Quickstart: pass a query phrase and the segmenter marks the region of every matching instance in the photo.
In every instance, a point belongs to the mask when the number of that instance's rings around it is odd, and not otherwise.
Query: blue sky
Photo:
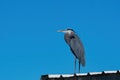
[[[69,49],[63,38],[65,34],[59,33],[58,34],[56,30],[65,29],[69,27],[73,28],[80,37],[82,41],[85,48],[86,62],[86,68],[81,67],[81,72],[89,72],[109,70],[120,70],[120,58],[119,60],[120,52],[120,46],[119,48],[120,42],[120,1],[118,0],[58,0],[20,0],[1,0],[0,3],[0,76],[0,80],[39,80],[40,76],[44,74],[57,74],[61,73],[65,74],[74,73],[74,58]]]

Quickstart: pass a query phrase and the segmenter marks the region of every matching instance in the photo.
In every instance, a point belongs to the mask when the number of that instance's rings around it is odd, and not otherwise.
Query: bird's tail
[[[80,60],[80,62],[82,65],[84,67],[86,63],[85,58],[85,56],[83,55]]]

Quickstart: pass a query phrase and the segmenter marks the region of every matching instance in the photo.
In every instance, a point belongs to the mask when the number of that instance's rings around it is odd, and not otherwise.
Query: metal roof
[[[43,75],[41,76],[41,80],[71,80],[76,77],[77,79],[74,80],[120,80],[120,70],[115,70],[117,71],[109,71],[95,72],[83,73],[69,74],[55,74]]]

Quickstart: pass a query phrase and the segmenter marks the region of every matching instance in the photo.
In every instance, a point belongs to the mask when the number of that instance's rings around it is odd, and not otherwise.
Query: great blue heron
[[[76,62],[77,58],[79,62],[79,67],[78,65],[79,71],[78,71],[80,74],[80,64],[82,64],[82,66],[85,66],[85,61],[84,48],[82,43],[78,36],[76,34],[74,30],[72,29],[67,29],[65,30],[58,30],[58,32],[62,32],[65,33],[64,38],[67,44],[69,45],[70,49],[74,55],[75,57],[74,71],[75,74],[76,72]]]

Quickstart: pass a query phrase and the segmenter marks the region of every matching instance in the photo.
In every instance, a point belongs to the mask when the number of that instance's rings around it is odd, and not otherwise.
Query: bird
[[[68,45],[70,48],[70,49],[74,56],[74,73],[76,73],[76,61],[78,60],[79,65],[78,66],[78,73],[80,73],[80,66],[81,64],[84,68],[86,63],[85,58],[85,54],[84,47],[81,40],[80,39],[74,30],[70,28],[68,28],[64,30],[58,30],[58,32],[63,32],[64,33],[64,37],[65,41]]]

